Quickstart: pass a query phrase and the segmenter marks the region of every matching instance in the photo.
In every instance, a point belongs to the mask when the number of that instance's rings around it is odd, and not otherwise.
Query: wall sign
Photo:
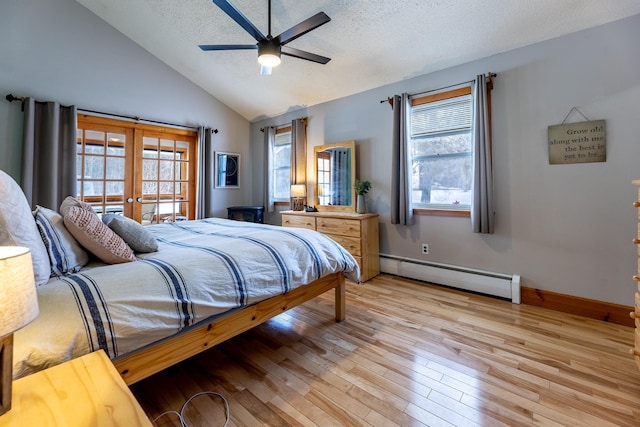
[[[605,120],[596,120],[549,126],[548,130],[549,158],[549,164],[589,163],[592,162],[606,162]]]

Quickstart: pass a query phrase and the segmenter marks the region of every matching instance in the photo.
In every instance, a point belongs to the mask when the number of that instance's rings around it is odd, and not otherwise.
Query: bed
[[[159,251],[140,255],[137,262],[109,265],[93,263],[74,274],[53,278],[37,289],[40,313],[36,320],[14,335],[14,377],[19,377],[99,349],[107,353],[127,383],[131,384],[242,332],[331,289],[336,292],[336,320],[344,320],[344,278],[358,281],[358,266],[349,253],[328,237],[313,231],[211,218],[202,220],[153,225],[147,227],[158,241]]]
[[[209,218],[200,220],[152,225],[145,227],[156,239],[159,251],[136,255],[136,261],[109,265],[101,262],[91,262],[76,272],[52,278],[37,288],[40,313],[36,320],[14,334],[14,379],[102,348],[110,357],[126,383],[131,384],[211,347],[329,290],[335,290],[335,317],[338,322],[345,318],[345,278],[358,282],[359,270],[355,259],[335,241],[316,231]]]

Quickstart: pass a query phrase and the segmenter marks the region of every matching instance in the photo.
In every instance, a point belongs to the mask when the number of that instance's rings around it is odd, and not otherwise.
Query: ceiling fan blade
[[[285,31],[275,38],[283,45],[290,42],[316,28],[330,21],[332,19],[323,12],[320,12],[315,15],[305,20]]]
[[[257,45],[198,45],[204,51],[230,50],[255,50],[258,48]]]
[[[214,4],[215,4],[227,14],[231,18],[237,23],[258,41],[264,40],[266,38],[264,34],[256,27],[251,23],[247,17],[243,14],[234,6],[226,0],[212,0]]]
[[[281,46],[281,54],[298,58],[322,64],[328,63],[332,59],[322,56],[318,55],[297,49],[286,46]]]

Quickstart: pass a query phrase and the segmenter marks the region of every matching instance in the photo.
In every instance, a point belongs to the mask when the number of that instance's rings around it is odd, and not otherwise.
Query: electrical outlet
[[[429,254],[429,245],[425,243],[423,243],[422,246],[422,254]]]

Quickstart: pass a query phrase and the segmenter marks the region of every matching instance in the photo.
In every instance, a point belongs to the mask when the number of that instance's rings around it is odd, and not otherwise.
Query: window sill
[[[459,209],[437,208],[414,208],[413,211],[414,215],[435,216],[458,217],[465,217],[470,218],[470,209]]]
[[[274,204],[276,206],[288,206],[290,205],[290,201],[275,201]]]

